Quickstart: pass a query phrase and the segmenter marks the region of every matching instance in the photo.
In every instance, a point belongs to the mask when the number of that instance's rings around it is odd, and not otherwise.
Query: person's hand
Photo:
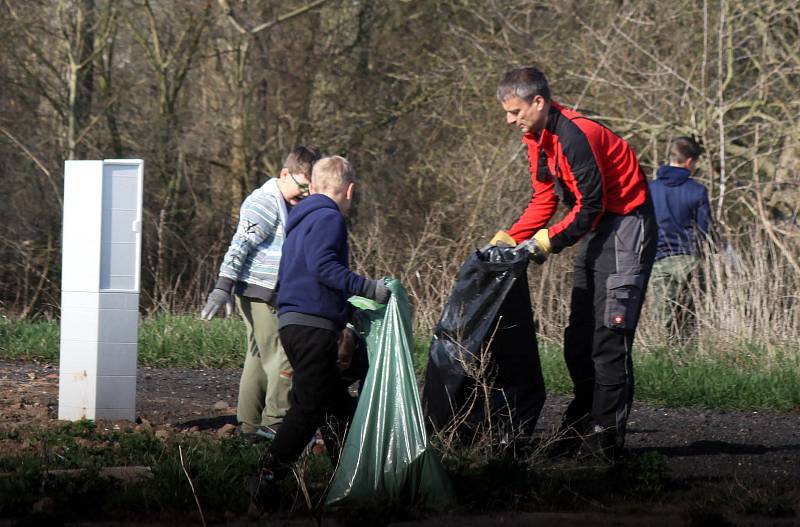
[[[517,246],[517,250],[524,250],[528,251],[531,260],[538,264],[542,264],[545,262],[551,251],[551,246],[547,229],[541,229],[530,239],[523,242]]]
[[[233,311],[232,299],[230,293],[222,289],[214,288],[208,296],[206,303],[200,314],[202,320],[211,320],[220,308],[225,307],[226,316],[230,317]]]
[[[505,231],[499,230],[489,242],[490,246],[510,247],[514,247],[517,245],[516,241]]]
[[[340,332],[338,345],[337,366],[339,373],[346,371],[351,365],[353,361],[353,357],[356,346],[356,339],[355,332],[347,326]]]
[[[387,304],[391,294],[391,290],[386,286],[384,278],[376,280],[366,280],[364,286],[361,296],[372,299],[373,300],[380,304]]]
[[[386,285],[386,279],[382,278],[377,281],[375,293],[374,300],[380,304],[387,304],[391,296],[391,291]]]

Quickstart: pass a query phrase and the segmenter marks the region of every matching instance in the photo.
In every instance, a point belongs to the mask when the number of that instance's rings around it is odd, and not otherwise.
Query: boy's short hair
[[[320,151],[314,147],[301,146],[294,148],[284,161],[283,168],[287,169],[292,174],[302,174],[309,178],[311,177],[312,167],[321,157]]]
[[[692,137],[686,136],[680,136],[672,139],[669,145],[667,154],[669,163],[683,163],[690,158],[697,160],[703,152],[702,146]]]
[[[355,172],[351,164],[344,158],[340,156],[324,157],[315,163],[312,170],[312,182],[315,186],[317,192],[325,192],[330,191],[335,192],[347,190],[348,185],[355,182]]]

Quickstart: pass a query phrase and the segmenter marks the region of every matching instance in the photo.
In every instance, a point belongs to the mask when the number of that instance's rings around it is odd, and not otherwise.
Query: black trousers
[[[596,229],[582,240],[575,262],[569,324],[565,330],[564,343],[565,360],[573,382],[574,398],[566,411],[565,424],[579,428],[598,426],[616,432],[616,444],[621,447],[624,443],[625,428],[633,399],[634,381],[632,362],[632,344],[654,260],[657,237],[657,225],[650,200],[628,216],[606,214]]]
[[[331,456],[336,460],[339,445],[343,442],[345,430],[355,411],[357,400],[349,395],[337,368],[338,344],[338,334],[329,330],[297,325],[288,325],[279,330],[280,339],[294,371],[292,388],[289,393],[290,407],[270,447],[270,463],[277,465],[287,465],[297,460],[314,435],[316,430],[320,428]]]

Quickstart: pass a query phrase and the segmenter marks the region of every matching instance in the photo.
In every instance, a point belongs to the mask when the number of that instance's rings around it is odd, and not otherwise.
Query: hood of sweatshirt
[[[664,184],[668,186],[678,186],[684,183],[689,179],[691,172],[687,169],[681,167],[669,166],[665,165],[660,167],[657,172],[656,178]]]
[[[310,214],[323,209],[331,209],[334,213],[341,214],[335,201],[323,194],[312,194],[301,201],[291,209],[288,220],[286,231],[287,235],[295,227],[306,217]]]

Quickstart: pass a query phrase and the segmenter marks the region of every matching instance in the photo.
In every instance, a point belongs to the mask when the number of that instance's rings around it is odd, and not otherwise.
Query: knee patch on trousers
[[[638,321],[638,317],[642,300],[645,278],[642,274],[616,273],[608,276],[606,286],[606,304],[603,325],[611,329],[630,330],[635,328]]]

